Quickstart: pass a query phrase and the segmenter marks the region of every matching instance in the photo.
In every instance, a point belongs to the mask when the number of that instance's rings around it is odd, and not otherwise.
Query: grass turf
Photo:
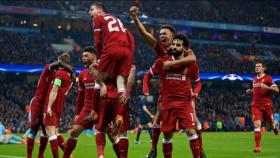
[[[263,133],[261,145],[262,145],[262,153],[258,154],[253,153],[252,151],[254,147],[253,132],[226,132],[216,133],[205,132],[203,135],[203,139],[204,147],[206,152],[207,158],[280,158],[280,136],[276,136],[270,132]],[[97,157],[95,144],[94,137],[87,136],[82,134],[79,138],[78,143],[74,152],[74,158],[84,158]],[[129,134],[130,145],[129,148],[129,158],[145,158],[150,148],[150,141],[147,133],[143,133],[140,139],[142,144],[134,144],[136,134]],[[188,141],[185,134],[180,134],[178,133],[174,135],[173,144],[173,158],[192,158],[191,153],[189,147]],[[25,157],[25,145],[6,145],[0,144],[0,158],[8,158],[9,155],[12,158]],[[112,147],[111,143],[107,140],[105,151],[105,158],[111,158],[115,157]],[[162,138],[161,137],[158,146],[158,158],[163,158],[162,152],[161,143]],[[47,158],[52,158],[51,154],[50,147],[48,146],[44,156]],[[38,145],[35,145],[35,149],[33,154],[33,158],[37,156],[38,149]],[[68,134],[64,134],[65,140],[68,138]],[[62,157],[62,153],[60,151],[60,157]]]

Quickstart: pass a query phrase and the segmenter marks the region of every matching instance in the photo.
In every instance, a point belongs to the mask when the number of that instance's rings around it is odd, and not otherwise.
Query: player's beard
[[[84,62],[84,66],[85,68],[89,68],[89,66],[93,63],[90,61],[86,61],[88,62]]]
[[[173,50],[172,53],[172,55],[176,58],[182,55],[183,51],[179,52],[180,51]]]

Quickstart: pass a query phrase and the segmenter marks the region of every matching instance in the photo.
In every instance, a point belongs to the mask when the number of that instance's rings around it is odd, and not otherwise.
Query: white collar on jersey
[[[257,74],[257,79],[259,79],[265,76],[265,72],[263,75],[259,76]]]

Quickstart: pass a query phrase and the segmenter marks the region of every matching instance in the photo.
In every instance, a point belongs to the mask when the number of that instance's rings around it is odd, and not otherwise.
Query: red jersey
[[[257,107],[258,106],[272,106],[272,92],[270,91],[265,90],[261,88],[261,84],[266,84],[268,86],[273,87],[275,86],[276,88],[276,84],[273,81],[271,76],[269,75],[264,75],[259,77],[257,76],[253,78],[253,100],[252,105]]]
[[[45,110],[46,112],[49,100],[49,96],[52,88],[56,79],[57,79],[61,80],[61,84],[57,93],[56,99],[55,100],[52,106],[52,111],[56,112],[57,113],[61,113],[63,110],[65,99],[66,96],[68,92],[72,85],[71,79],[70,76],[71,76],[66,70],[62,69],[58,69],[55,74],[51,83],[48,88],[48,91],[45,102]]]
[[[78,94],[76,100],[76,114],[79,114],[83,107],[84,106],[88,109],[93,109],[93,93],[95,84],[95,80],[93,76],[90,73],[88,69],[85,69],[79,74],[78,79]]]
[[[155,43],[154,49],[156,52],[158,56],[159,57],[163,58],[168,56],[168,51],[167,50],[160,40],[157,40],[156,45]]]
[[[51,70],[50,68],[50,64],[47,64],[44,68],[40,76],[39,80],[37,84],[37,86],[34,97],[35,97],[39,100],[43,102],[47,94],[49,84],[50,84],[54,76],[56,70]]]
[[[199,72],[198,65],[195,63],[190,64],[192,65],[186,66],[178,66],[171,68],[173,69],[165,70],[163,68],[163,62],[166,61],[174,60],[174,57],[169,55],[166,59],[159,58],[155,64],[154,69],[154,70],[158,71],[161,77],[161,99],[163,102],[166,101],[170,104],[167,105],[163,103],[161,109],[168,109],[173,108],[177,106],[185,105],[187,101],[188,102],[190,103],[191,101],[192,81],[198,81],[200,80],[199,76]]]
[[[106,51],[102,51],[107,49],[112,45],[119,45],[127,47],[129,47],[129,40],[127,36],[126,29],[121,21],[117,18],[109,14],[104,14],[106,15],[98,15],[93,18],[94,34],[94,45],[98,52],[102,53]]]
[[[106,84],[107,90],[107,97],[110,98],[118,98],[118,91],[116,83],[116,78],[108,78],[103,82]]]

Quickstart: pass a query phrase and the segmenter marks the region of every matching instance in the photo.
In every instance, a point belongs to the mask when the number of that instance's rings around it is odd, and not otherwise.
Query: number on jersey
[[[110,16],[106,16],[103,18],[107,21],[109,21],[108,24],[108,28],[109,32],[117,32],[121,31],[124,32],[126,31],[122,22],[117,18]]]

